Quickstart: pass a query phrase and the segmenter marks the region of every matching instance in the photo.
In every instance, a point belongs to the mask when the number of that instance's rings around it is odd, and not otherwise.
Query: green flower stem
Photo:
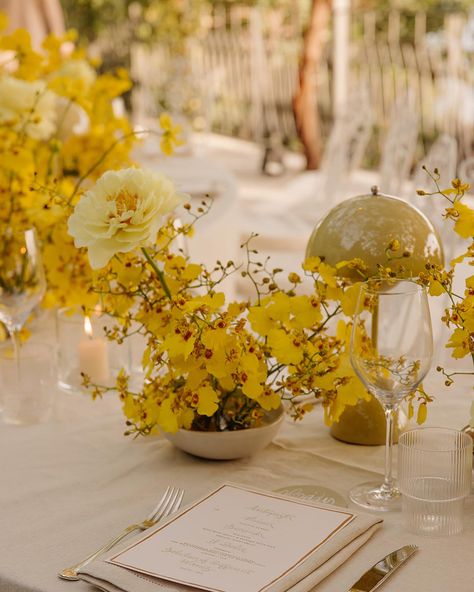
[[[158,267],[145,248],[142,247],[141,250],[145,257],[148,262],[156,274],[160,282],[165,293],[169,300],[172,300],[172,296],[166,281],[163,273]]]

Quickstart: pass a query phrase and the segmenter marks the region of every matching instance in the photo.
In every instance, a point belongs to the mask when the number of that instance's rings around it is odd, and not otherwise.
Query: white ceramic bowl
[[[263,449],[271,442],[279,430],[284,418],[283,408],[280,409],[270,412],[269,417],[270,422],[260,427],[251,428],[233,431],[213,432],[206,432],[181,429],[174,433],[164,433],[163,435],[176,447],[192,455],[207,459],[224,460],[236,459],[251,456]]]

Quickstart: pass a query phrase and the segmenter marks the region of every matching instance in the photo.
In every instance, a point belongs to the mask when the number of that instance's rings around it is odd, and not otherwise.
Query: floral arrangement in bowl
[[[161,431],[173,433],[180,429],[203,431],[233,431],[264,424],[267,413],[285,406],[295,418],[302,418],[319,399],[324,407],[326,423],[337,421],[345,407],[369,396],[351,368],[348,351],[352,315],[356,304],[360,283],[346,279],[337,273],[345,266],[357,269],[362,282],[368,271],[361,260],[345,261],[332,268],[318,257],[307,258],[300,273],[291,272],[284,289],[279,281],[283,270],[271,267],[270,260],[260,261],[250,239],[243,246],[247,261],[242,269],[231,262],[217,262],[213,270],[189,261],[178,246],[180,235],[192,235],[194,225],[210,206],[205,200],[196,208],[187,203],[175,191],[170,181],[161,176],[137,169],[106,172],[77,204],[69,220],[69,230],[79,248],[87,248],[90,262],[96,274],[91,290],[100,299],[102,310],[115,319],[115,326],[108,331],[108,338],[121,342],[136,333],[144,338],[143,366],[145,378],[140,388],[134,389],[128,376],[122,371],[114,388],[92,384],[94,397],[110,390],[118,391],[127,421],[127,434],[149,434]],[[234,273],[240,273],[253,285],[255,297],[251,300],[227,302],[221,285]],[[188,213],[189,222],[177,226],[171,218],[162,217],[181,202]],[[422,409],[428,397],[421,392],[416,395]],[[303,286],[303,274],[311,279],[312,291]]]

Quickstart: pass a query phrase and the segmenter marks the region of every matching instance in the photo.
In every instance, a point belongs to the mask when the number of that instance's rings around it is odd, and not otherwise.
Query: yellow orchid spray
[[[284,405],[295,418],[299,419],[312,409],[317,400],[322,402],[327,424],[338,420],[345,407],[369,396],[355,374],[349,360],[350,319],[356,306],[359,286],[339,276],[337,270],[315,256],[306,260],[299,273],[288,274],[289,287],[282,288],[281,269],[271,268],[269,260],[261,261],[252,247],[252,237],[242,246],[246,255],[245,268],[237,268],[233,262],[217,262],[213,269],[191,262],[178,247],[180,235],[191,235],[195,224],[211,207],[205,200],[196,207],[184,203],[190,221],[177,226],[166,215],[182,199],[169,182],[156,175],[142,180],[144,172],[137,169],[108,172],[81,198],[69,220],[69,228],[78,246],[87,248],[91,265],[98,269],[90,292],[100,299],[102,310],[116,320],[107,337],[120,343],[133,335],[141,335],[146,343],[142,362],[145,378],[141,389],[134,390],[127,375],[122,371],[114,388],[84,383],[92,387],[94,398],[110,390],[118,391],[126,418],[128,434],[149,434],[159,430],[174,432],[180,428],[219,431],[240,429],[261,424],[267,412]],[[255,288],[253,301],[226,301],[221,285],[234,273],[240,273]],[[358,270],[363,282],[367,269],[359,259],[340,263]],[[147,212],[155,212],[151,218],[156,224],[157,214],[162,216],[159,228],[146,225]],[[313,290],[304,285],[303,276],[310,278]]]
[[[445,311],[442,320],[453,331],[446,346],[452,350],[452,357],[458,359],[470,356],[474,364],[474,275],[470,275],[465,279],[463,293],[457,293],[454,287],[454,282],[457,266],[464,262],[474,266],[474,210],[467,204],[463,202],[464,195],[470,190],[470,185],[458,179],[453,180],[450,187],[444,189],[440,187],[439,182],[440,175],[436,169],[432,173],[427,171],[435,185],[435,191],[430,193],[422,190],[417,191],[418,195],[437,198],[446,200],[447,206],[443,215],[447,223],[453,223],[453,230],[459,237],[465,241],[465,250],[451,261],[448,268],[444,269],[439,266],[429,265],[420,279],[428,288],[430,294],[436,296],[446,293],[449,297],[450,305]],[[474,374],[474,370],[470,372],[450,372],[439,366],[437,370],[443,373],[446,379],[445,384],[449,387],[453,382],[453,377],[460,374]]]

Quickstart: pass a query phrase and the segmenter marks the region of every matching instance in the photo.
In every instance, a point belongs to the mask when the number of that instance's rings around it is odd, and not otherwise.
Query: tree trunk
[[[317,108],[317,75],[325,41],[325,37],[331,14],[330,0],[312,0],[312,4],[309,25],[305,35],[303,49],[299,69],[299,84],[293,99],[293,109],[297,131],[304,148],[308,169],[315,169],[319,168],[322,153],[321,134],[319,116]]]

